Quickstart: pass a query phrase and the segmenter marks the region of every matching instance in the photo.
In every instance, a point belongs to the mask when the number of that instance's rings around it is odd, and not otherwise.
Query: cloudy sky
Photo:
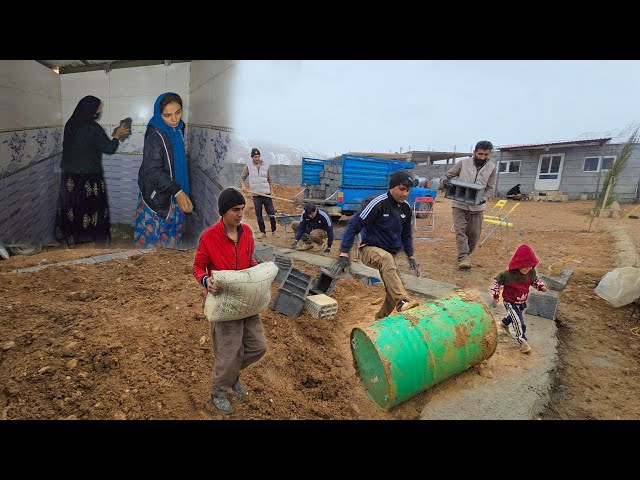
[[[640,121],[640,61],[579,61],[563,60],[541,61],[482,61],[478,60],[362,61],[256,61],[239,61],[233,95],[233,122],[240,134],[307,148],[330,155],[354,151],[392,152],[414,150],[468,151],[478,140],[489,139],[497,146],[509,144],[567,140],[619,133]]]

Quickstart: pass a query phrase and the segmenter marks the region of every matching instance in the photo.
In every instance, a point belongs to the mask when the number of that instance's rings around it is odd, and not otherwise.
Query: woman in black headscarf
[[[105,244],[110,242],[110,219],[107,195],[102,164],[102,153],[113,154],[117,150],[120,138],[129,133],[129,128],[121,124],[111,140],[100,125],[96,122],[102,112],[103,104],[97,97],[87,96],[80,100],[73,113],[65,125],[61,166],[62,173],[57,208],[55,234],[58,240],[68,245],[90,242]]]

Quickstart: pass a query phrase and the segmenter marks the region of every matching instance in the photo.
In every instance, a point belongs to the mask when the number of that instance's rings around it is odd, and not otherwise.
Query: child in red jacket
[[[532,350],[525,335],[526,327],[523,317],[523,312],[527,306],[526,301],[528,297],[530,287],[532,286],[541,291],[546,292],[548,288],[541,279],[537,277],[535,266],[540,262],[531,247],[523,243],[515,252],[506,271],[501,272],[494,278],[491,290],[494,300],[498,302],[500,294],[500,285],[504,286],[502,294],[507,314],[500,322],[501,327],[510,335],[509,324],[513,324],[514,329],[522,353],[529,354]]]
[[[218,198],[218,209],[221,220],[201,234],[193,265],[193,273],[198,282],[211,294],[216,295],[221,293],[221,288],[216,286],[211,276],[211,271],[226,270],[245,270],[258,264],[253,258],[254,248],[253,232],[249,226],[242,223],[245,205],[245,200],[242,194],[233,188],[227,188],[221,192]],[[215,365],[212,383],[211,398],[213,405],[224,414],[230,414],[235,411],[226,393],[229,387],[238,399],[245,399],[248,393],[240,381],[240,371],[263,357],[267,348],[267,342],[260,316],[257,314],[247,318],[228,321],[211,322],[211,327]]]

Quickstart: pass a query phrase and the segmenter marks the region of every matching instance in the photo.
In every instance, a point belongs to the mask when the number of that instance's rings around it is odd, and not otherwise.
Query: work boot
[[[472,266],[468,256],[464,256],[459,262],[458,267],[460,269],[470,269]]]
[[[239,377],[238,378],[234,383],[231,388],[235,395],[240,399],[243,399],[249,394],[241,383]]]
[[[262,233],[257,234],[257,238],[259,239],[263,239],[267,237],[266,233],[264,232],[260,232]]]
[[[521,353],[526,354],[527,354],[531,353],[532,349],[532,348],[525,339],[520,339],[521,345],[520,344],[520,349]]]
[[[396,309],[399,312],[403,312],[415,307],[419,306],[420,304],[418,301],[414,300],[402,300],[397,304]]]
[[[214,406],[224,414],[230,414],[234,412],[234,409],[227,397],[223,394],[212,394],[211,399]]]
[[[275,237],[276,235],[276,231],[274,230],[271,232],[273,234],[271,235]],[[266,234],[265,235],[266,237]]]
[[[502,328],[506,333],[510,335],[510,332],[509,325],[507,325],[501,320],[500,319],[499,323]]]

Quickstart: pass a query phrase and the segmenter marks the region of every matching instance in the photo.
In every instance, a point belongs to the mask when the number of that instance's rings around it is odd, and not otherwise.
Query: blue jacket
[[[306,212],[303,212],[300,218],[300,223],[296,231],[295,240],[298,241],[305,233],[309,234],[312,230],[319,229],[326,230],[328,238],[327,243],[327,248],[331,248],[334,238],[333,226],[329,215],[324,210],[317,208],[317,212],[314,218],[312,219],[308,216]]]
[[[369,246],[376,246],[392,254],[398,253],[403,247],[407,256],[412,256],[414,252],[412,233],[412,211],[408,201],[398,204],[388,192],[374,198],[356,215],[352,218],[347,227],[341,243],[341,253],[348,253],[353,246],[355,235],[361,233],[362,243]]]

